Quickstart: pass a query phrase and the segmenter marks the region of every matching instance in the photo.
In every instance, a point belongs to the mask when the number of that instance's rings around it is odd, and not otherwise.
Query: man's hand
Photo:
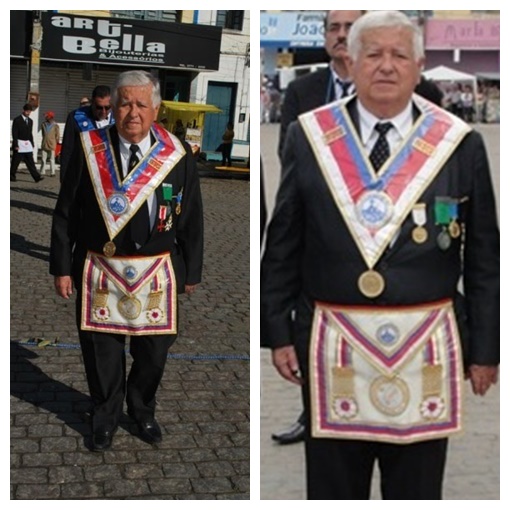
[[[472,388],[475,395],[483,396],[487,392],[491,385],[496,384],[498,380],[498,367],[496,366],[470,365],[466,375],[470,379]]]
[[[197,286],[196,284],[194,285],[185,285],[185,293],[187,294],[191,294],[195,292]]]
[[[294,346],[290,345],[274,349],[272,352],[272,360],[274,365],[282,377],[295,384],[302,385],[303,381],[301,377],[299,377],[299,366]]]
[[[73,284],[71,276],[59,276],[54,278],[54,282],[55,288],[57,295],[65,299],[69,299],[73,292]]]

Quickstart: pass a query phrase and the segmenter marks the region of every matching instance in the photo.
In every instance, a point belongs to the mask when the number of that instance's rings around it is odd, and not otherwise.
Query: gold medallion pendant
[[[142,306],[140,302],[136,297],[132,296],[124,296],[117,302],[117,307],[120,314],[124,317],[131,320],[138,318],[142,310]]]
[[[113,241],[108,241],[103,247],[103,252],[106,257],[113,257],[116,251],[116,247]]]
[[[380,376],[371,383],[370,390],[370,398],[373,405],[382,413],[391,416],[397,416],[404,412],[408,405],[410,398],[409,388],[405,382],[397,377],[392,377]]]
[[[412,234],[413,241],[417,243],[417,244],[421,244],[425,242],[428,238],[428,234],[426,229],[422,226],[418,226],[413,229]]]
[[[385,283],[384,279],[381,274],[374,270],[368,270],[361,274],[358,280],[358,286],[362,294],[369,298],[374,298],[379,296],[383,292],[385,287]]]
[[[458,238],[461,234],[461,228],[458,222],[454,220],[449,224],[448,229],[450,236],[454,239]]]

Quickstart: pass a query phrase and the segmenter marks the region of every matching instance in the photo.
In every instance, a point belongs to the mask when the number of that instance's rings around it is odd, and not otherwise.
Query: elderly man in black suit
[[[126,401],[128,413],[138,425],[140,437],[151,444],[162,441],[161,429],[155,418],[156,392],[162,377],[168,351],[177,336],[177,293],[193,291],[201,279],[203,252],[203,228],[202,205],[198,176],[190,147],[155,123],[161,100],[159,82],[149,72],[129,71],[119,75],[112,93],[115,126],[82,132],[80,149],[74,151],[65,176],[53,216],[50,261],[50,273],[55,276],[56,293],[67,300],[77,287],[77,322],[93,410],[91,449],[98,452],[109,449]],[[130,335],[130,349],[133,363],[126,380],[125,338]]]
[[[307,490],[309,499],[369,499],[373,464],[379,462],[383,499],[441,499],[448,437],[461,431],[463,371],[475,394],[483,395],[497,382],[499,358],[499,235],[490,172],[482,138],[469,125],[414,93],[424,58],[422,35],[406,16],[396,11],[378,11],[365,14],[351,28],[348,41],[350,70],[357,94],[303,114],[289,128],[283,156],[282,180],[268,232],[262,266],[261,297],[262,327],[273,350],[273,364],[285,379],[302,386],[306,421]]]
[[[44,178],[37,171],[33,157],[34,144],[33,133],[33,122],[30,116],[33,107],[28,103],[23,106],[22,114],[14,119],[12,125],[12,146],[13,154],[10,169],[10,181],[13,182],[17,181],[16,175],[17,169],[22,160],[25,164],[35,182],[40,182]]]
[[[282,113],[278,151],[281,159],[282,156],[285,136],[290,123],[296,120],[299,115],[332,101],[346,96],[355,92],[355,85],[349,73],[348,65],[347,36],[352,23],[367,11],[327,11],[324,22],[325,28],[325,48],[331,59],[330,67],[296,79],[290,83],[286,93]],[[272,438],[282,445],[295,443],[304,439],[304,414],[302,413],[294,423],[286,429],[272,434]],[[442,106],[443,93],[436,84],[422,76],[414,91],[438,106]]]

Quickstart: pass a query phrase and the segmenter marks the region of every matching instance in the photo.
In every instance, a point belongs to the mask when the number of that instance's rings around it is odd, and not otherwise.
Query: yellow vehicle
[[[157,122],[158,122],[169,131],[174,134],[178,125],[178,120],[182,121],[185,130],[184,139],[188,142],[196,156],[200,153],[202,145],[202,140],[205,117],[205,113],[221,113],[222,110],[213,105],[190,103],[174,101],[162,101],[158,114]]]

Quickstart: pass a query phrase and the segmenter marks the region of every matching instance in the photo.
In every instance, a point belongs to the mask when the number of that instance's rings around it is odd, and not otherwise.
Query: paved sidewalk
[[[89,406],[87,388],[74,319],[74,300],[67,302],[55,296],[52,277],[48,274],[49,240],[51,217],[59,187],[58,176],[35,184],[26,170],[21,167],[17,181],[11,185],[11,499],[249,499],[249,181],[201,178],[205,215],[205,260],[203,281],[194,295],[180,297],[180,336],[172,348],[158,396],[157,417],[164,431],[164,441],[158,446],[148,445],[134,435],[134,423],[125,415],[109,452],[91,453],[87,447],[90,431],[87,421]],[[58,344],[43,347],[19,343],[31,338],[42,338]]]
[[[451,439],[444,486],[444,500],[500,500],[500,404],[499,385],[491,389],[485,397],[474,397],[469,386],[465,384],[466,415],[464,425],[465,431],[463,435]],[[261,462],[260,475],[261,499],[288,500],[306,499],[303,443],[280,447],[270,439],[271,434],[286,428],[295,421],[301,411],[299,388],[280,378],[270,363],[270,352],[265,348],[261,352],[261,403],[260,452]],[[261,144],[269,212],[272,208],[279,179],[279,166],[276,154],[279,125],[261,125]],[[492,175],[499,206],[500,125],[477,125],[485,140],[491,164]],[[377,471],[374,476],[372,499],[381,499],[377,484],[378,476]]]

